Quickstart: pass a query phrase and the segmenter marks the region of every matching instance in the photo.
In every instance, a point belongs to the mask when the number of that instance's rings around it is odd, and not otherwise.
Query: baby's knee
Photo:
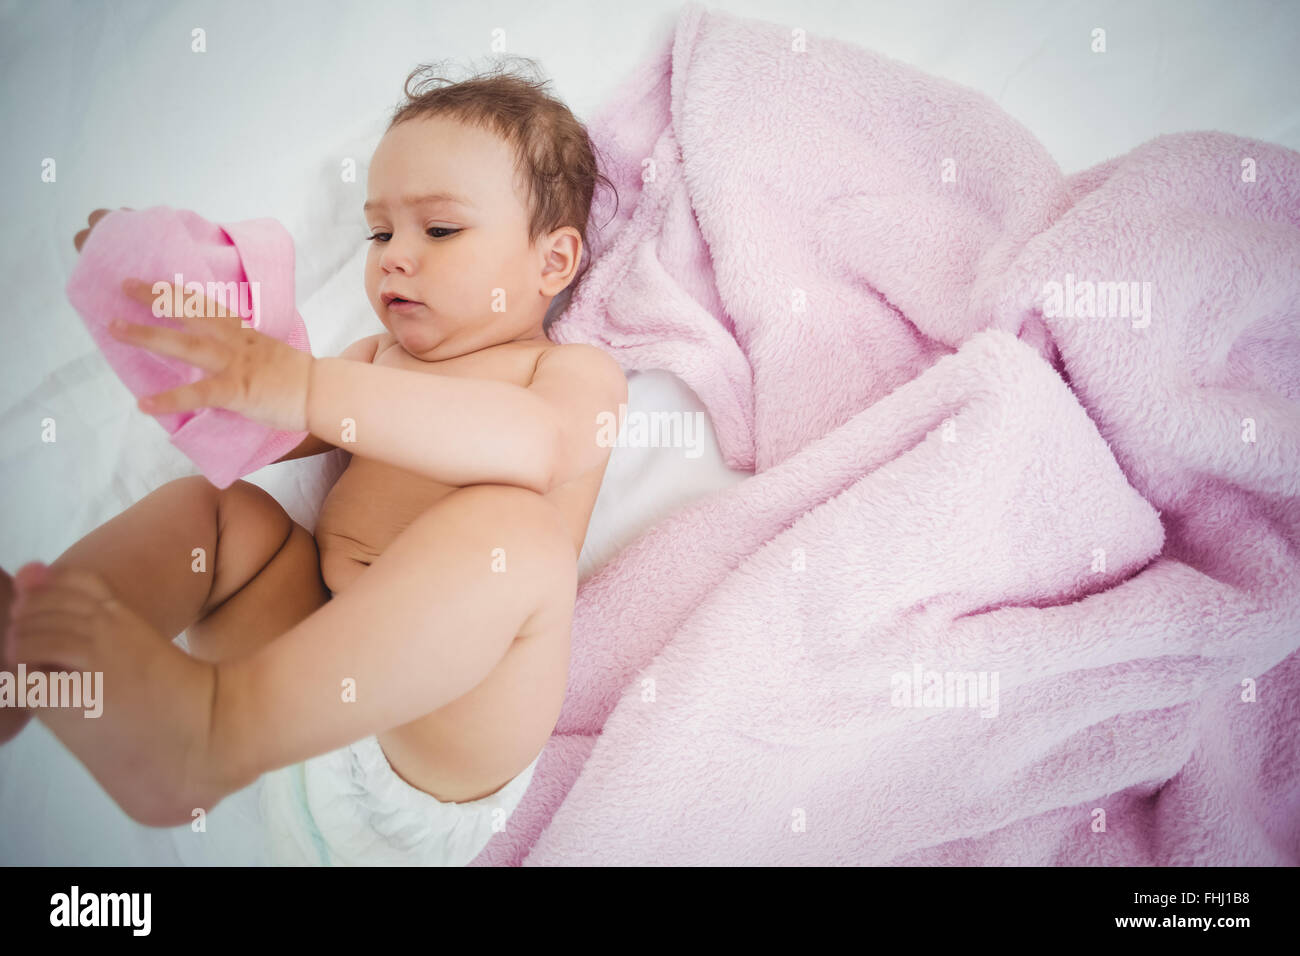
[[[235,481],[225,488],[216,490],[217,496],[221,503],[228,507],[236,507],[246,511],[256,511],[268,517],[277,517],[282,516],[287,520],[288,516],[274,496],[257,485],[241,479]]]
[[[274,497],[259,486],[239,479],[217,493],[219,529],[219,536],[226,544],[238,540],[243,550],[252,550],[269,556],[275,554],[288,540],[294,527],[293,521]]]
[[[202,475],[191,475],[172,480],[159,487],[152,495],[164,497],[181,505],[190,507],[215,509],[221,492]]]

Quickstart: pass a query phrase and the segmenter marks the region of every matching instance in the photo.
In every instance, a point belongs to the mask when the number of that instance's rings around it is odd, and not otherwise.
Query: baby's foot
[[[216,685],[215,667],[186,655],[118,600],[100,577],[87,571],[27,565],[16,578],[18,600],[11,625],[13,658],[33,669],[82,672],[84,685],[88,674],[100,673],[100,717],[86,717],[84,707],[31,709],[80,760],[128,815],[145,825],[168,826],[191,822],[195,808],[209,809],[240,784],[226,779],[209,757],[210,725]]]
[[[8,644],[8,628],[11,608],[15,594],[13,577],[0,568],[0,627],[4,627],[4,632],[0,639],[3,643],[0,649],[0,670],[14,675],[13,680],[17,680],[17,667]],[[3,705],[0,709],[0,744],[7,742],[18,734],[31,718],[31,711]]]

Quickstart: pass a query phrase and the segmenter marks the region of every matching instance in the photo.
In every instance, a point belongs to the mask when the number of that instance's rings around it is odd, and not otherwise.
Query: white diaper
[[[464,866],[474,859],[517,807],[529,785],[541,754],[523,771],[494,794],[463,803],[445,803],[405,782],[394,772],[374,736],[343,748],[267,774],[262,779],[261,808],[269,842],[270,862],[276,865],[340,866],[357,865]]]

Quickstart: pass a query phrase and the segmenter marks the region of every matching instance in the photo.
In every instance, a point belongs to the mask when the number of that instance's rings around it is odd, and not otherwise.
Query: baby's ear
[[[548,235],[545,263],[542,272],[543,284],[542,293],[554,297],[569,286],[577,272],[581,258],[582,242],[577,230],[572,227],[562,227]]]

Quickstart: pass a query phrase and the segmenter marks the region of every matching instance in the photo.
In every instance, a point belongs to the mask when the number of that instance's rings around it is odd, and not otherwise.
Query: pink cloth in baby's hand
[[[294,305],[294,251],[291,237],[277,221],[267,218],[222,225],[211,223],[191,211],[158,206],[142,210],[116,210],[103,217],[90,233],[66,287],[67,297],[86,323],[90,334],[124,384],[138,397],[152,395],[199,380],[208,373],[178,359],[163,356],[117,341],[106,329],[111,319],[176,328],[169,319],[155,317],[149,307],[129,298],[120,286],[123,278],[173,282],[179,273],[184,283],[201,282],[206,297],[209,283],[249,283],[230,287],[240,293],[226,303],[236,309],[241,301],[256,306],[246,319],[255,329],[310,354],[307,330]],[[308,433],[275,430],[227,409],[209,408],[155,416],[175,445],[191,459],[214,485],[222,489],[292,450]]]

